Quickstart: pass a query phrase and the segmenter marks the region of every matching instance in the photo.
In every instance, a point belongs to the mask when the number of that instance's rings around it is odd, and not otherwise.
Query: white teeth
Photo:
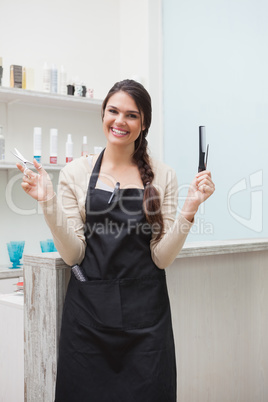
[[[112,131],[116,133],[116,134],[123,135],[127,134],[127,132],[125,131],[121,131],[117,129],[113,128],[112,127]]]

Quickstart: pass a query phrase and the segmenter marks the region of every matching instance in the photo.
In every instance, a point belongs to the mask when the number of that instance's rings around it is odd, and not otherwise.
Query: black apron
[[[56,402],[176,402],[176,369],[174,343],[168,294],[166,284],[165,271],[158,268],[152,260],[150,250],[151,230],[145,219],[142,206],[143,189],[121,189],[114,193],[110,204],[111,192],[95,188],[101,165],[104,150],[96,162],[91,176],[86,199],[86,218],[85,233],[87,244],[84,260],[81,265],[88,278],[87,282],[79,282],[72,274],[69,284],[64,305],[61,331],[56,389]]]

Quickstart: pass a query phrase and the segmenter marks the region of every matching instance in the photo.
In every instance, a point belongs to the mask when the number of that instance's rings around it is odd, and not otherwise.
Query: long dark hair
[[[160,206],[160,198],[158,190],[153,186],[152,182],[154,178],[154,173],[151,166],[147,148],[148,143],[146,137],[151,123],[152,113],[151,98],[144,86],[136,81],[127,79],[116,83],[110,90],[103,102],[102,107],[102,119],[103,119],[107,103],[111,96],[120,91],[126,92],[130,96],[132,97],[136,104],[141,116],[143,112],[144,119],[141,123],[141,131],[139,136],[135,142],[135,147],[133,155],[133,160],[136,164],[139,170],[141,179],[145,188],[144,192],[143,205],[144,210],[147,222],[152,225],[153,231],[158,233],[156,239],[160,239],[163,232],[163,219]],[[143,124],[145,128],[142,130]]]

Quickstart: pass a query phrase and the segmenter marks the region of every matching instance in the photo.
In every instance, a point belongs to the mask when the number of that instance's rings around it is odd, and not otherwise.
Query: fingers
[[[34,159],[33,161],[34,165],[37,170],[39,174],[43,174],[44,170],[41,163],[38,162]]]
[[[17,168],[23,173],[24,173],[24,168],[21,164],[17,163],[16,164]]]
[[[207,170],[203,170],[205,171],[202,171],[196,174],[196,178],[198,178],[205,175],[209,176],[211,179],[211,172]]]
[[[215,188],[210,185],[203,184],[199,186],[198,189],[198,190],[204,194],[210,195],[214,192]]]
[[[199,186],[201,184],[207,184],[211,183],[212,184],[213,182],[211,178],[211,172],[207,171],[205,171],[198,173],[196,176],[196,185]]]
[[[196,183],[197,189],[203,193],[205,193],[211,195],[215,190],[215,186],[211,178],[211,172],[209,171],[202,171],[196,175]]]
[[[25,192],[38,201],[43,201],[47,199],[52,198],[54,194],[53,185],[49,176],[46,171],[41,164],[34,159],[33,161],[34,167],[36,171],[30,169],[17,163],[17,167],[23,174],[21,186]]]
[[[25,169],[25,171],[24,175],[22,179],[24,183],[28,183],[28,184],[33,186],[34,184],[35,186],[38,178],[38,175],[33,172],[29,169]]]
[[[25,175],[23,176],[29,176],[30,178],[31,172],[32,171],[25,166],[23,166],[18,163],[16,165],[19,170]]]
[[[27,193],[31,190],[31,186],[27,183],[26,182],[22,182],[21,185],[24,191]]]
[[[17,163],[16,165],[19,170],[24,174],[23,181],[26,183],[33,185],[33,180],[35,180],[39,177],[37,176],[43,175],[45,171],[41,164],[39,163],[34,159],[33,162],[34,166],[38,173],[33,172],[31,169],[26,166],[22,166],[21,164]]]

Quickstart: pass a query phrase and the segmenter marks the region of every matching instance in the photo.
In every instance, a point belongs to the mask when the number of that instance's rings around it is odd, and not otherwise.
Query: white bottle
[[[51,128],[50,131],[50,164],[57,164],[57,157],[58,139],[58,130],[55,128]]]
[[[48,65],[49,64],[45,63],[43,69],[43,91],[49,93],[51,90],[51,70]]]
[[[69,134],[67,135],[66,150],[66,163],[68,163],[72,161],[73,159],[73,144],[71,134]]]
[[[94,154],[98,154],[102,152],[101,151],[103,150],[103,147],[99,146],[94,146]]]
[[[61,66],[59,71],[58,82],[58,93],[63,95],[67,95],[67,75],[65,71],[63,66]]]
[[[41,163],[42,145],[42,131],[41,127],[34,127],[33,140],[33,155],[37,162]]]
[[[81,97],[82,97],[83,93],[82,83],[79,78],[80,77],[76,77],[74,81],[74,85],[75,89],[74,96]]]
[[[51,68],[51,93],[57,93],[58,91],[58,72],[56,66],[53,64]]]
[[[84,156],[88,156],[89,152],[88,151],[87,136],[83,136],[82,150],[81,155]]]
[[[0,161],[4,161],[5,159],[5,139],[3,133],[3,128],[4,127],[0,126]]]

